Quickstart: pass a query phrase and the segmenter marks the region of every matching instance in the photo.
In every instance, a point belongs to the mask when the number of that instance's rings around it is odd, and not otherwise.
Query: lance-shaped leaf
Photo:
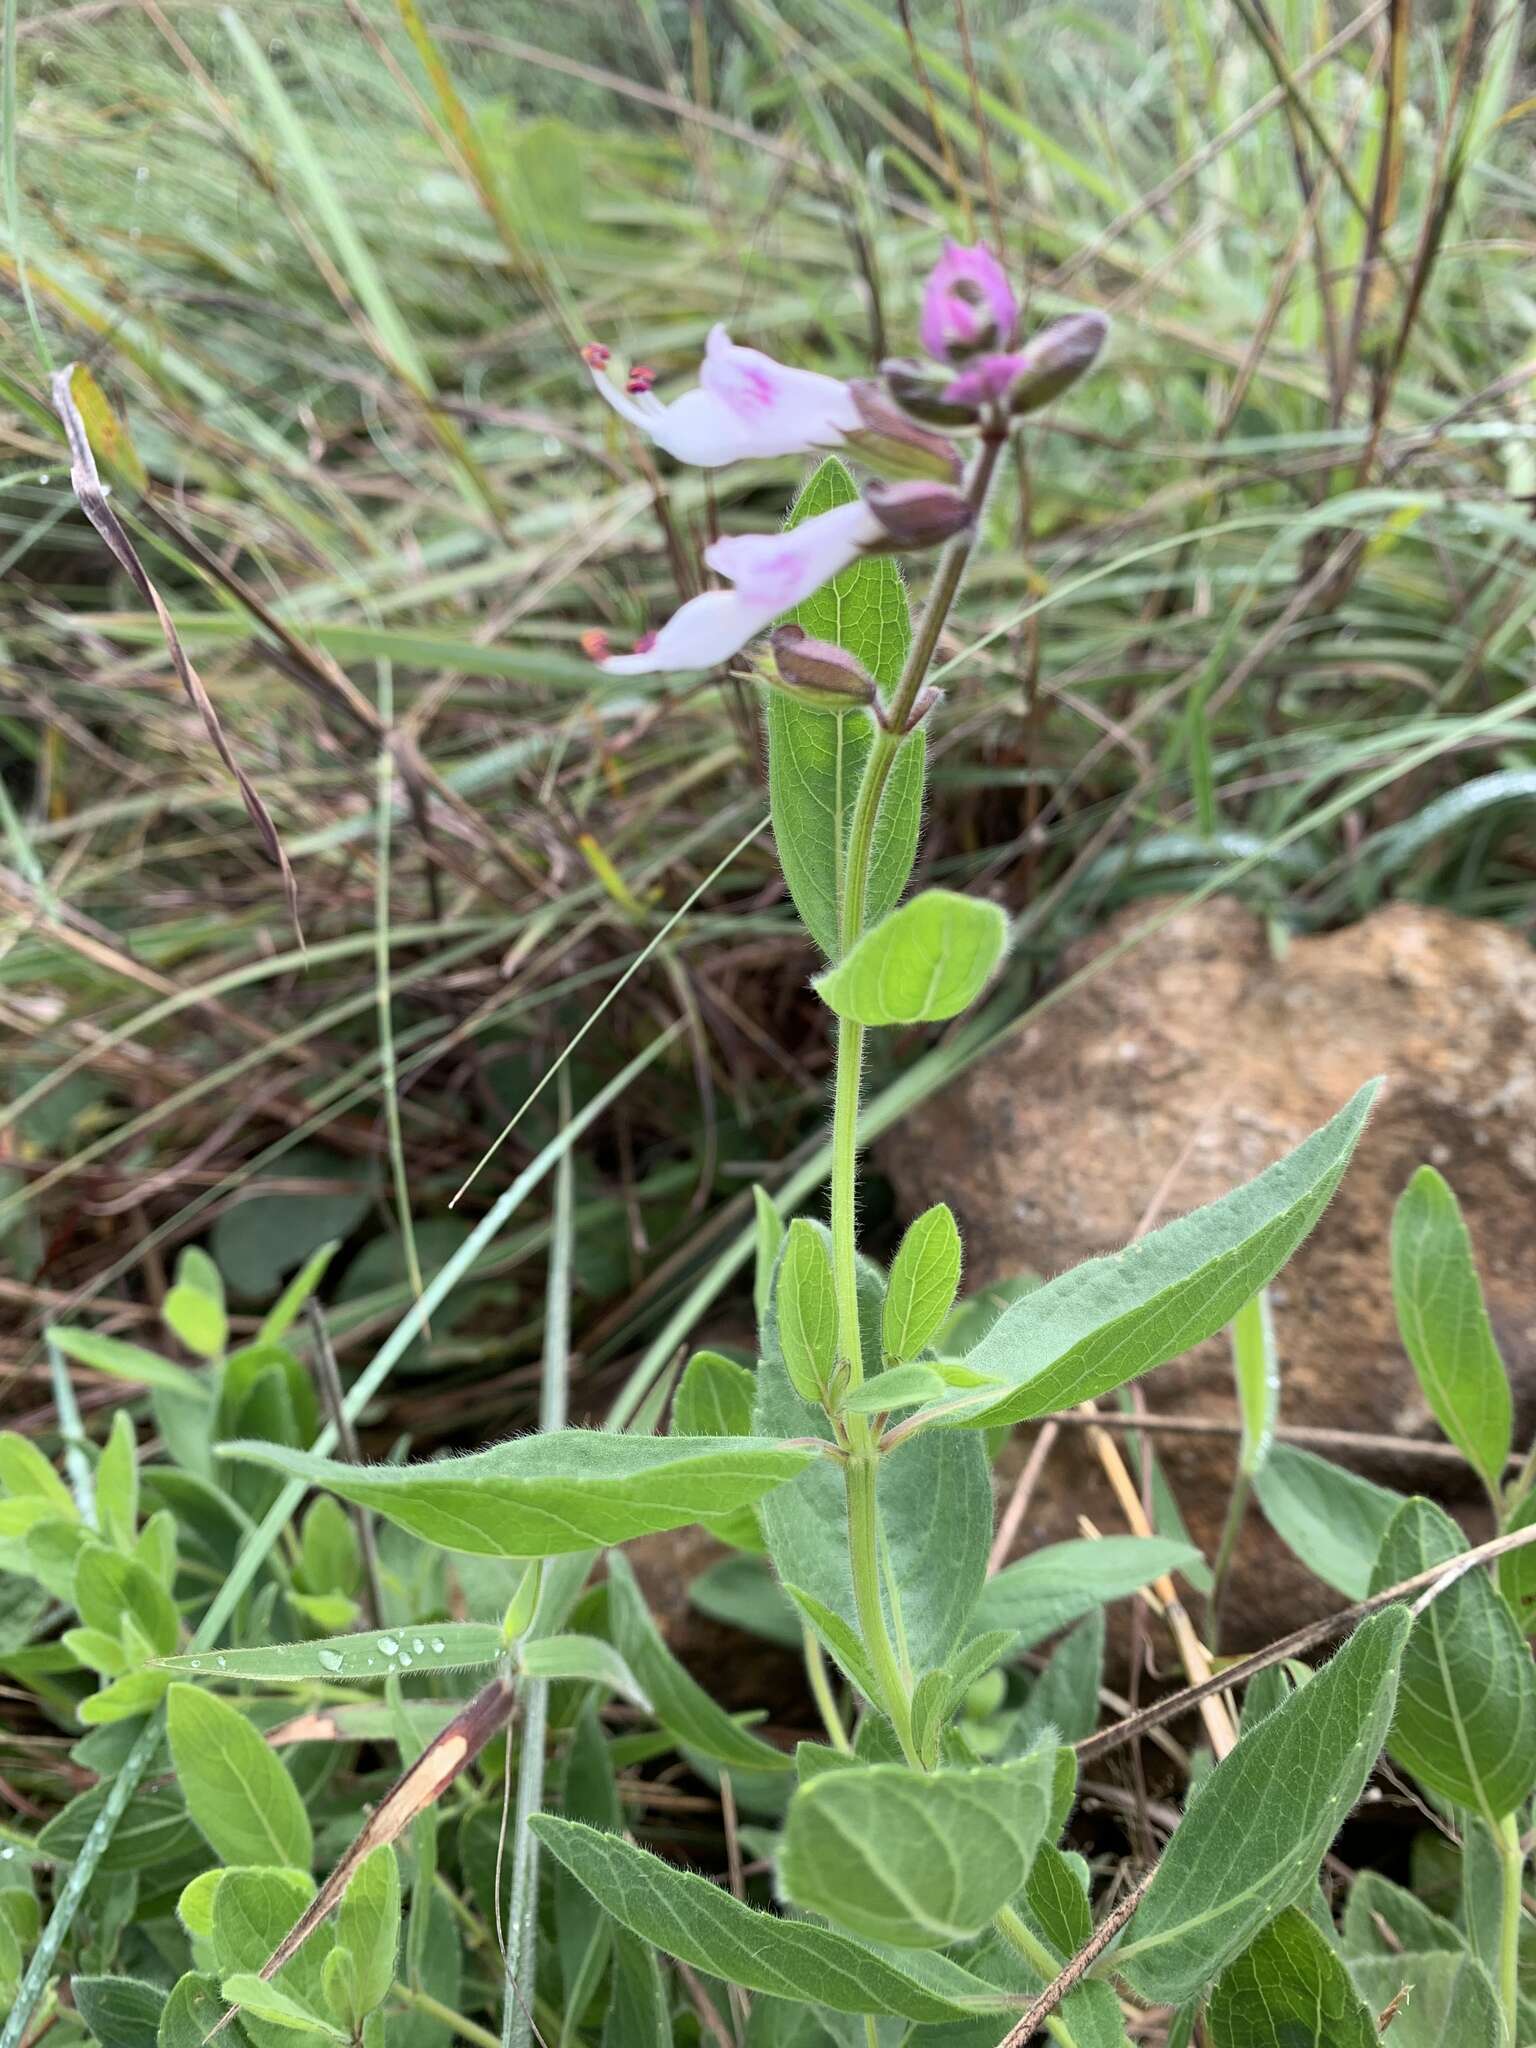
[[[756,1910],[704,1878],[685,1873],[615,1835],[542,1814],[529,1823],[543,1844],[623,1927],[684,1962],[746,1989],[855,2014],[891,2014],[918,2021],[951,2020],[1007,2008],[1011,1997],[942,1956],[921,1951],[887,1955],[830,1929]]]
[[[595,1683],[615,1692],[643,1710],[650,1710],[652,1704],[632,1671],[613,1645],[597,1637],[581,1634],[543,1636],[521,1644],[518,1654],[519,1667],[525,1675],[542,1679]]]
[[[770,806],[780,864],[803,922],[827,958],[838,958],[839,884],[855,800],[874,732],[863,713],[839,715],[815,709],[775,689],[766,697]],[[888,690],[898,681],[910,639],[910,614],[899,568],[890,556],[867,556],[858,561],[793,611],[792,616],[812,637],[842,645]],[[921,729],[903,745],[890,772],[878,815],[867,901],[867,922],[879,922],[898,900],[912,869],[920,823],[926,740]],[[790,526],[852,501],[859,495],[853,478],[839,459],[829,456],[809,479],[789,515]]]
[[[1488,1318],[1467,1229],[1453,1191],[1433,1166],[1418,1169],[1395,1209],[1392,1232],[1392,1274],[1398,1326],[1424,1395],[1446,1435],[1461,1449],[1498,1502],[1512,1440],[1512,1407],[1509,1383]]]
[[[1015,1652],[1028,1649],[1094,1609],[1135,1592],[1160,1577],[1198,1562],[1200,1554],[1192,1545],[1163,1537],[1112,1536],[1099,1539],[1071,1539],[1036,1551],[999,1571],[987,1581],[971,1618],[976,1630],[1008,1631]]]
[[[1388,1744],[1392,1756],[1439,1796],[1479,1812],[1493,1826],[1515,1809],[1536,1785],[1536,1668],[1508,1605],[1483,1571],[1468,1571],[1430,1601],[1416,1621],[1403,1655],[1396,1714]],[[1387,1530],[1375,1569],[1372,1591],[1393,1585],[1464,1554],[1468,1546],[1459,1528],[1435,1503],[1417,1498],[1406,1501]]]
[[[1050,1817],[1056,1760],[1054,1744],[1007,1765],[919,1773],[900,1766],[879,1765],[820,1773],[799,1787],[791,1799],[778,1869],[791,1900],[860,1936],[906,1948],[937,1948],[979,1934],[1023,1886]]]
[[[527,1558],[576,1552],[727,1515],[756,1501],[800,1472],[816,1453],[809,1448],[757,1438],[657,1438],[571,1430],[523,1436],[476,1454],[409,1466],[356,1465],[266,1443],[243,1441],[221,1446],[219,1455],[268,1467],[375,1510],[431,1543],[476,1554]]]
[[[848,1021],[872,1027],[897,1027],[955,1017],[980,995],[1003,957],[1009,936],[1005,913],[986,900],[937,889],[925,891],[867,931],[838,965],[815,982],[818,992],[834,1013]]]
[[[1320,1930],[1299,1909],[1289,1908],[1273,1921],[1222,1975],[1206,2008],[1205,2025],[1210,2048],[1379,2048],[1375,2017],[1358,1996],[1342,1960]]]
[[[500,1625],[479,1623],[436,1623],[416,1629],[374,1630],[305,1642],[173,1656],[157,1660],[161,1668],[192,1679],[271,1682],[383,1680],[393,1672],[463,1670],[492,1664],[504,1648]]]
[[[967,1366],[1009,1385],[1005,1394],[988,1393],[956,1419],[970,1428],[1041,1417],[1112,1390],[1214,1335],[1283,1266],[1316,1222],[1344,1172],[1379,1084],[1371,1082],[1318,1131],[1251,1183],[1145,1237],[1117,1254],[1086,1262],[1008,1307],[966,1360]]]
[[[1398,1606],[1368,1619],[1320,1672],[1246,1734],[1194,1792],[1116,1958],[1133,1987],[1151,2001],[1176,2005],[1194,1995],[1239,1955],[1266,1921],[1292,1900],[1311,1879],[1335,1833],[1366,1783],[1391,1720],[1399,1661],[1410,1623],[1407,1610]]]
[[[822,1234],[807,1220],[799,1217],[790,1225],[776,1287],[777,1325],[783,1361],[797,1395],[813,1406],[820,1401],[837,1359],[838,1327],[836,1295],[831,1260]]]
[[[1266,1519],[1304,1564],[1324,1582],[1354,1602],[1365,1597],[1384,1534],[1405,1496],[1296,1446],[1276,1442],[1255,1476],[1255,1488]]]

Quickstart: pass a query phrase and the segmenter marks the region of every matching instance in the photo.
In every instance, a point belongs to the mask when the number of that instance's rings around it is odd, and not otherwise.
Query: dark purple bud
[[[896,479],[930,479],[942,482],[958,481],[962,467],[959,453],[950,441],[920,425],[896,404],[887,388],[877,379],[862,379],[851,382],[848,388],[861,418],[861,428],[844,436],[864,462],[881,475]]]
[[[947,394],[954,381],[947,372],[933,369],[914,359],[890,359],[882,363],[881,370],[887,388],[898,405],[914,418],[936,426],[973,427],[977,419],[977,407],[953,401]]]
[[[854,656],[837,644],[814,638],[793,621],[778,626],[769,637],[773,663],[763,679],[812,707],[837,714],[873,706],[879,701],[876,683]]]
[[[1091,369],[1103,347],[1109,331],[1109,320],[1100,312],[1092,311],[1072,314],[1052,322],[1034,336],[1021,353],[1022,368],[1007,392],[1009,411],[1015,416],[1042,408]]]
[[[951,486],[918,481],[889,484],[873,483],[865,487],[864,501],[888,535],[886,551],[920,550],[940,544],[969,528],[974,518],[972,507],[963,493]]]

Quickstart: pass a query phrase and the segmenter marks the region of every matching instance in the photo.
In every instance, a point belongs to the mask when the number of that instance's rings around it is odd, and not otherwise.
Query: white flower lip
[[[654,636],[631,653],[609,656],[598,663],[607,674],[639,674],[712,668],[731,657],[782,614],[802,602],[846,568],[866,549],[880,545],[886,537],[880,522],[861,499],[833,509],[777,534],[728,536],[715,541],[704,555],[707,564],[736,585],[732,590],[709,591],[686,602]]]
[[[708,336],[698,386],[667,404],[650,392],[626,393],[607,377],[600,362],[589,363],[597,390],[614,410],[675,460],[710,469],[740,460],[820,453],[840,447],[861,427],[860,411],[846,383],[824,374],[783,365],[758,350],[732,343],[724,325],[715,325]]]

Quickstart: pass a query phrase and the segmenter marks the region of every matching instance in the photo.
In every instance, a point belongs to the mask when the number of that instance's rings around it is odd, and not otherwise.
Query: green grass
[[[573,1410],[627,1412],[740,1261],[749,1180],[816,1173],[828,1049],[768,847],[754,707],[735,684],[607,683],[578,652],[583,627],[640,628],[675,602],[668,533],[690,561],[711,526],[773,521],[800,480],[791,468],[654,480],[584,383],[574,344],[595,336],[681,376],[711,324],[845,375],[906,347],[938,230],[995,235],[1044,315],[1086,302],[1116,317],[1107,365],[1034,428],[946,647],[925,864],[934,879],[986,888],[1019,916],[1018,964],[994,1010],[916,1068],[926,1089],[1041,999],[1066,940],[1131,898],[1231,885],[1298,926],[1345,921],[1400,893],[1530,928],[1535,701],[1530,695],[1529,132],[1510,14],[1487,8],[1458,75],[1459,17],[1417,27],[1393,96],[1389,44],[1359,32],[1316,61],[1344,20],[1293,0],[1277,10],[1283,85],[1243,7],[972,7],[973,85],[952,10],[921,8],[922,84],[895,12],[865,0],[724,9],[440,7],[417,30],[371,0],[367,33],[337,8],[22,9],[7,43],[0,448],[0,997],[6,1090],[0,1192],[12,1406],[36,1406],[47,1380],[36,1333],[51,1300],[93,1301],[130,1332],[179,1242],[240,1230],[240,1200],[317,1175],[355,1200],[346,1247],[392,1277],[334,1303],[343,1367],[360,1368],[393,1318],[554,1127],[553,1065],[611,995],[569,1062],[578,1106],[678,1016],[686,1029],[584,1146],[576,1177]],[[40,353],[90,362],[154,483],[114,494],[297,869],[306,958],[233,788],[179,689],[157,626],[71,506]],[[480,1430],[533,1414],[549,1225],[528,1219],[394,1381],[403,1425]],[[513,1126],[456,1209],[449,1200],[510,1119]],[[910,1101],[910,1061],[873,1077]]]

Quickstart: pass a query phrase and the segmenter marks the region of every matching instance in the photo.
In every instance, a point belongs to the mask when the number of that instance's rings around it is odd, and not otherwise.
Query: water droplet
[[[6,1845],[3,1849],[0,1849],[0,1860],[10,1860],[15,1856],[16,1852],[13,1846]]]
[[[424,1653],[426,1646],[422,1638],[418,1636],[412,1639],[411,1647],[414,1654],[419,1656]]]
[[[201,1669],[202,1660],[199,1658],[191,1658],[190,1663],[192,1669]]]
[[[38,474],[37,480],[39,484],[45,486],[49,484],[51,480],[50,473],[45,471]]]
[[[400,1645],[397,1640],[390,1636],[382,1636],[379,1641],[379,1650],[388,1658],[393,1658],[398,1654]]]
[[[335,1651],[326,1649],[320,1649],[317,1654],[320,1662],[324,1669],[333,1673],[340,1672],[343,1668],[344,1660],[341,1654]]]
[[[215,1661],[218,1669],[222,1670],[227,1668],[227,1659],[222,1655],[218,1655]]]
[[[413,1661],[410,1654],[402,1650],[399,1654],[398,1661],[401,1669],[408,1669]]]
[[[440,1637],[435,1637],[431,1639],[431,1648],[434,1653],[438,1655],[444,1654],[446,1647],[444,1640]]]
[[[137,181],[140,182],[147,180],[150,174],[148,166],[142,164],[136,167],[135,176]]]

